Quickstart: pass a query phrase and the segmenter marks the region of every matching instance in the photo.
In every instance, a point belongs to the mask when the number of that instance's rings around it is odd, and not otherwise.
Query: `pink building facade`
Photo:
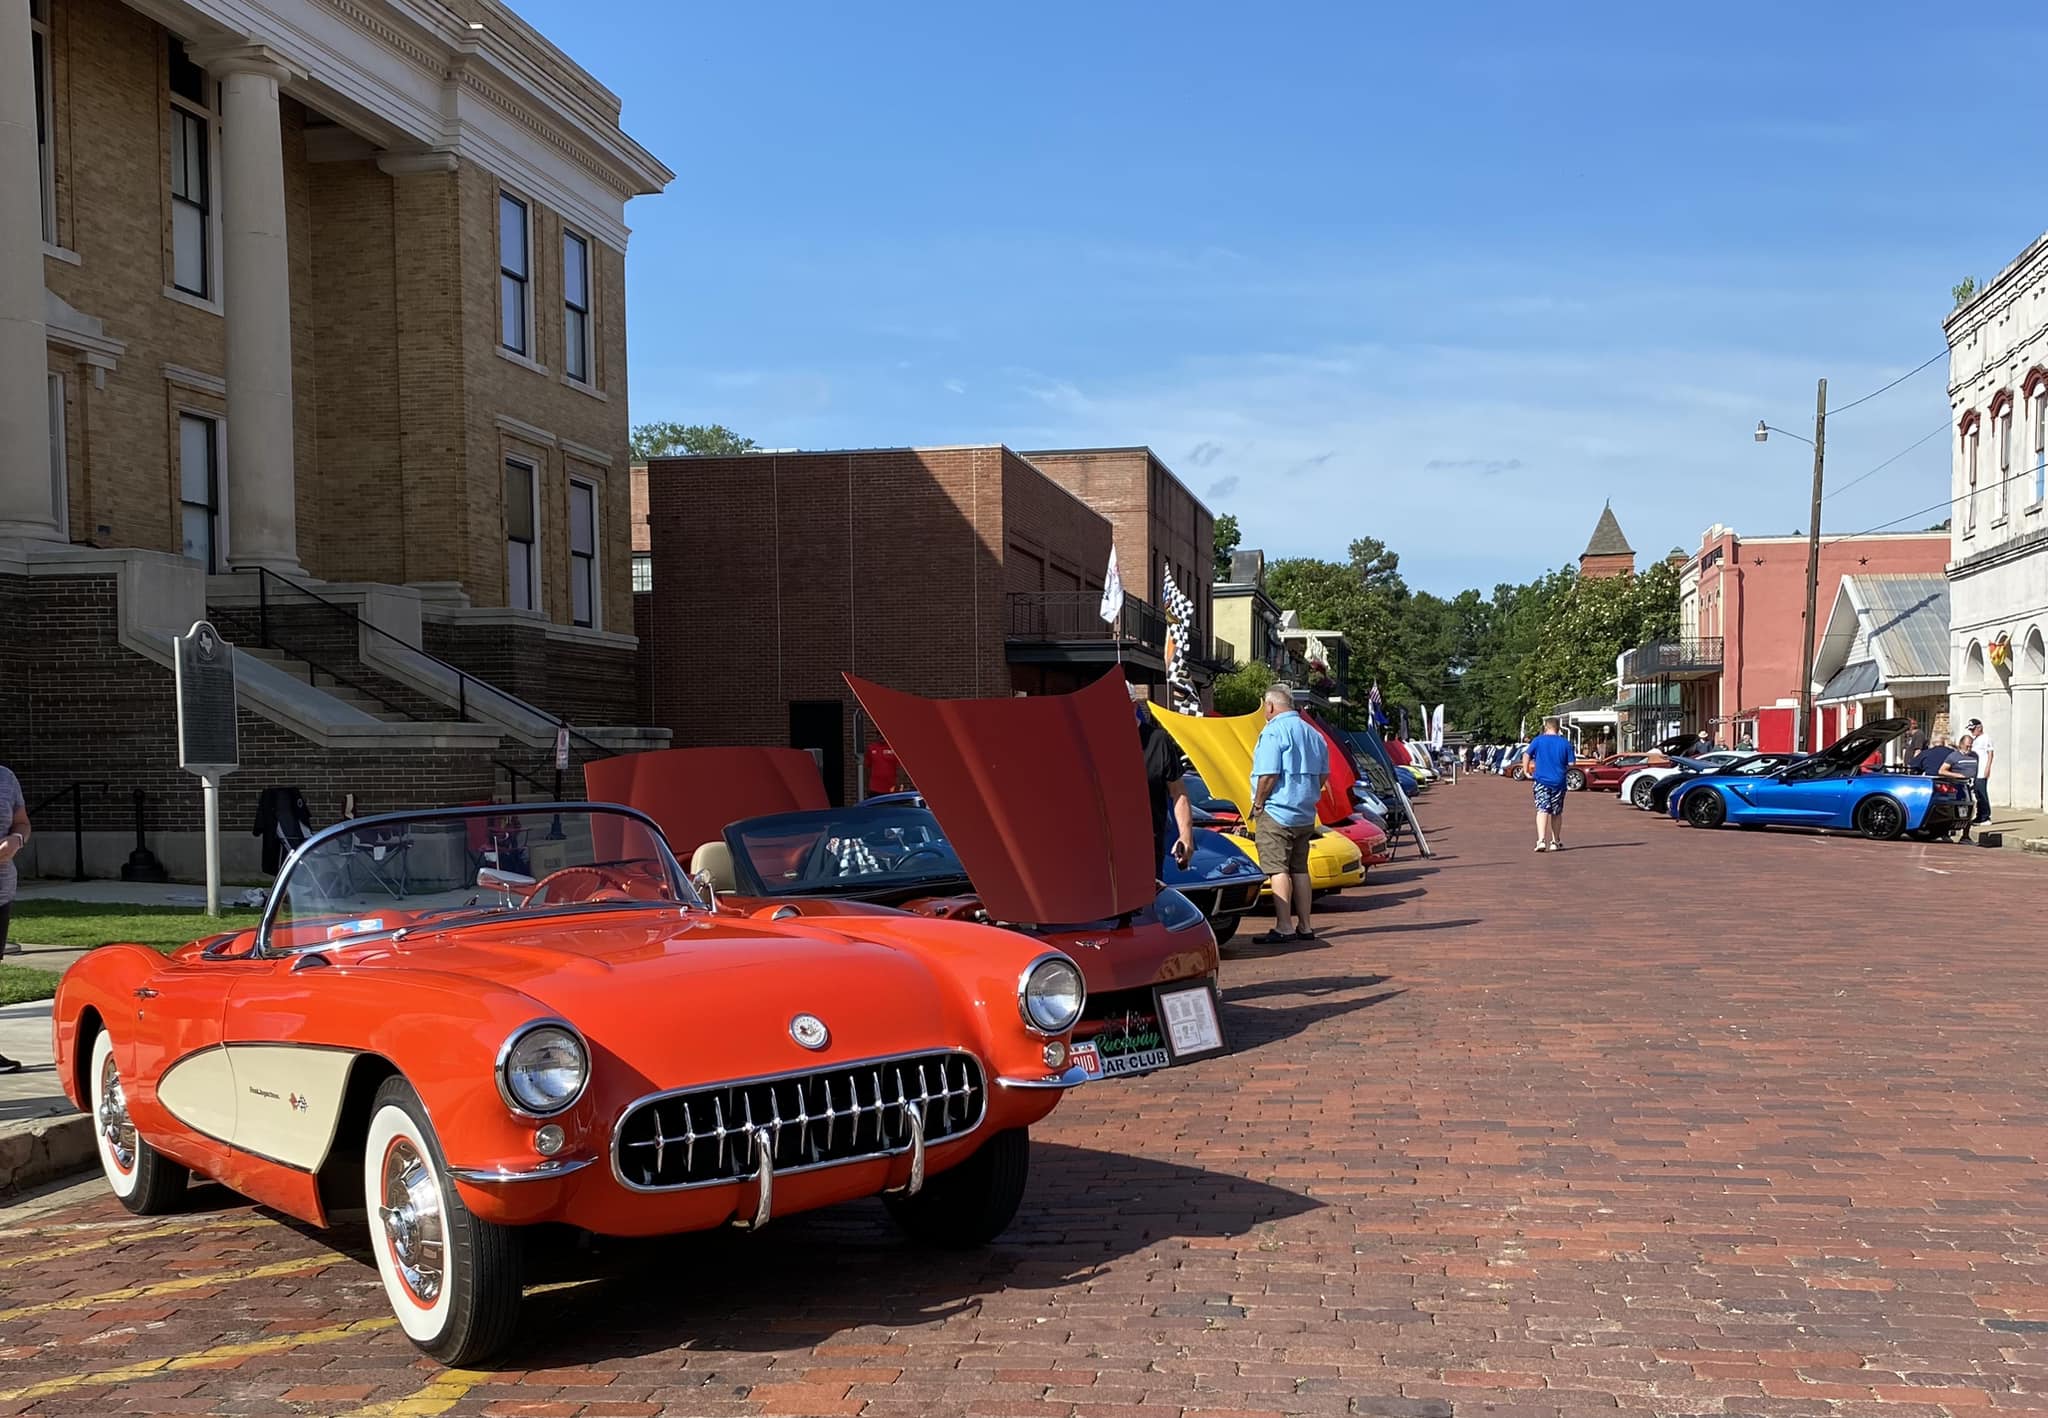
[[[1794,747],[1802,651],[1808,540],[1803,536],[1748,537],[1719,525],[1708,529],[1681,576],[1681,636],[1693,647],[1687,658],[1697,668],[1680,685],[1682,722],[1689,728],[1707,730],[1716,742],[1782,750]],[[1845,575],[1942,574],[1950,555],[1950,534],[1937,532],[1822,538],[1817,604],[1823,620],[1835,602]],[[1849,725],[1822,708],[1815,743],[1823,743]]]

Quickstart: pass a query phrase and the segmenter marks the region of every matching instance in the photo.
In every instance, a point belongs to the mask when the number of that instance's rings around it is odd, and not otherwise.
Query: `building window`
[[[56,241],[54,175],[54,149],[53,78],[50,67],[51,46],[49,33],[47,0],[30,0],[31,50],[38,151],[42,241],[54,245]]]
[[[180,486],[182,554],[211,573],[220,571],[219,426],[215,419],[187,414],[180,416]]]
[[[2032,455],[2033,459],[2032,500],[2038,504],[2048,499],[2048,381],[2044,381],[2035,387],[2032,402]]]
[[[2012,475],[2012,408],[2009,397],[1995,419],[1995,443],[1998,461],[1998,482],[1994,503],[1996,520],[2002,522],[2008,516]]]
[[[585,238],[565,232],[563,241],[564,301],[564,372],[568,378],[586,384],[590,383],[590,311],[589,246]]]
[[[173,285],[179,290],[202,299],[214,298],[212,221],[213,210],[211,146],[214,121],[213,86],[205,72],[190,60],[181,44],[172,41],[169,64],[173,262]]]
[[[534,464],[508,457],[505,461],[505,517],[507,532],[507,605],[514,609],[535,610],[539,609],[537,548],[538,538],[537,471]]]
[[[499,220],[501,345],[508,350],[531,357],[532,349],[529,292],[530,278],[530,213],[526,203],[501,192]]]
[[[48,375],[49,421],[50,429],[49,450],[53,519],[60,535],[68,538],[68,509],[66,395],[65,376],[53,372]]]
[[[1965,536],[1973,535],[1976,530],[1979,429],[1973,421],[1964,434],[1965,482],[1963,532]]]
[[[637,592],[651,592],[653,585],[652,558],[649,552],[635,552],[632,556],[631,570],[632,576],[632,591]]]
[[[595,628],[598,623],[597,527],[598,521],[596,485],[573,477],[569,482],[569,545],[571,617],[573,625]]]

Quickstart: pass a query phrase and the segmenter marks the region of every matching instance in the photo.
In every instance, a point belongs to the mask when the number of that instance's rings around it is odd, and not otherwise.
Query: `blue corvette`
[[[1962,782],[1915,775],[1884,768],[1860,772],[1862,763],[1907,730],[1909,720],[1888,718],[1863,725],[1814,754],[1796,760],[1772,772],[1710,774],[1686,780],[1671,792],[1668,811],[1673,818],[1697,828],[1716,828],[1730,823],[1740,826],[1795,826],[1859,832],[1872,839],[1890,840],[1909,833],[1919,836],[1945,836],[1963,822],[1972,807]]]

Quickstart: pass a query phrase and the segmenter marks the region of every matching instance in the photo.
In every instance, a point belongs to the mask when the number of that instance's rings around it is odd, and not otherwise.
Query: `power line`
[[[1934,438],[1946,432],[1949,425],[1945,419],[1943,424],[1937,426],[1929,433],[1875,467],[1826,494],[1825,501],[1844,492],[1889,466]]]
[[[1884,531],[1905,522],[1914,520],[1938,510],[1952,511],[1956,505],[1979,493],[1994,491],[2007,483],[2030,480],[2036,475],[2037,468],[2025,468],[1993,483],[1958,495],[1944,502],[1933,504],[1861,531],[1827,539],[1823,545],[1832,545],[1840,541]]]
[[[1829,411],[1829,417],[1838,416],[1861,404],[1875,398],[1911,378],[1946,356],[1950,352],[1945,348],[1918,366],[1871,393],[1851,402]]]

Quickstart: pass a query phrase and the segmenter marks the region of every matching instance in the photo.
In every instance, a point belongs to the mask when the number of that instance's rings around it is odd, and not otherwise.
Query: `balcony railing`
[[[1646,681],[1664,677],[1711,673],[1723,667],[1724,637],[1693,637],[1667,639],[1650,642],[1626,653],[1623,660],[1622,679],[1630,681]]]
[[[1100,619],[1100,592],[1013,592],[1008,594],[1007,639],[1040,643],[1112,642],[1117,638],[1163,652],[1168,620],[1159,609],[1127,593],[1117,628]]]

